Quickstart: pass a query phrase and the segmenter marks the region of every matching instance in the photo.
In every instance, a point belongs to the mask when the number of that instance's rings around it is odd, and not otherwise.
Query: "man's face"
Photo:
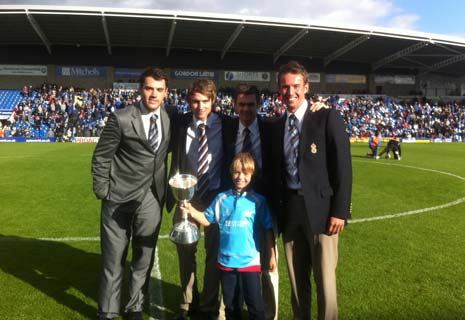
[[[212,109],[213,101],[209,98],[201,93],[195,92],[190,97],[190,107],[193,113],[197,119],[202,121],[206,121]]]
[[[308,91],[309,87],[308,83],[304,83],[303,75],[298,74],[286,73],[281,76],[280,81],[279,90],[281,94],[283,99],[283,103],[287,108],[288,112],[294,113],[301,106],[305,99],[305,95]]]
[[[150,77],[146,77],[144,82],[140,88],[141,99],[144,104],[150,112],[156,111],[160,106],[167,94],[166,80],[156,80],[152,77],[148,76]]]
[[[239,94],[234,102],[234,106],[235,112],[239,115],[239,119],[242,124],[247,127],[255,120],[258,110],[258,106],[255,95],[251,95]]]

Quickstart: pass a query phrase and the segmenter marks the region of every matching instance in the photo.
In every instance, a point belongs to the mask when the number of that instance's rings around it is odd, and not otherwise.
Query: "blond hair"
[[[253,157],[250,153],[246,152],[244,153],[238,153],[234,158],[231,164],[230,169],[231,174],[235,172],[242,172],[253,175],[255,172],[255,162]]]

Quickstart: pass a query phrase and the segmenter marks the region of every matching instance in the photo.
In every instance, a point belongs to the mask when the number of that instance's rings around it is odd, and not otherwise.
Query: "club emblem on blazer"
[[[311,146],[311,152],[312,154],[316,154],[317,152],[317,147],[315,143],[312,143]]]

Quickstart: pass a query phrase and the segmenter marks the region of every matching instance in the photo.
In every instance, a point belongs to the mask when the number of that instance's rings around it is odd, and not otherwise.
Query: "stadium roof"
[[[319,60],[325,69],[336,62],[348,62],[366,65],[373,73],[401,73],[406,72],[422,75],[434,72],[462,78],[465,74],[465,39],[441,35],[402,30],[372,27],[312,24],[311,22],[292,19],[268,18],[220,14],[174,11],[110,8],[27,5],[0,5],[0,46],[35,45],[45,46],[50,54],[56,46],[80,46],[105,47],[110,56],[114,47],[150,47],[163,49],[168,57],[175,50],[188,50],[216,52],[221,59],[232,53],[257,54],[267,56],[275,63],[279,63],[279,58],[298,57]]]

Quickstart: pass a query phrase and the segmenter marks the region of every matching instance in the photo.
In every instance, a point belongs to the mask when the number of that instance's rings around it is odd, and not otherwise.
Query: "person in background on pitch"
[[[144,71],[139,80],[141,100],[137,105],[117,110],[109,118],[93,154],[92,164],[93,190],[98,199],[102,199],[100,228],[101,232],[102,266],[98,302],[98,319],[116,319],[120,312],[121,289],[129,243],[132,239],[132,258],[129,276],[129,301],[125,307],[125,315],[127,320],[143,320],[143,306],[148,287],[161,220],[161,216],[165,197],[167,166],[167,155],[170,138],[170,121],[165,108],[162,104],[167,93],[168,77],[163,70],[152,67]]]
[[[250,153],[240,153],[235,156],[230,167],[234,188],[219,194],[204,212],[198,211],[189,203],[181,208],[182,212],[187,213],[195,220],[204,226],[208,226],[213,223],[217,223],[220,231],[220,240],[218,256],[218,267],[221,271],[221,281],[226,318],[227,320],[242,319],[241,295],[244,299],[248,309],[249,319],[265,320],[265,313],[260,284],[261,275],[260,251],[262,238],[261,232],[266,234],[266,248],[269,252],[269,259],[266,264],[268,269],[273,272],[276,268],[275,249],[275,242],[271,215],[264,197],[251,189],[250,185],[255,169],[255,161]]]
[[[382,137],[379,131],[377,130],[375,133],[370,136],[369,140],[368,145],[372,152],[371,154],[367,153],[367,156],[372,157],[377,160],[379,159],[378,150],[380,146],[381,148],[382,142]]]
[[[379,155],[380,158],[385,152],[386,154],[386,158],[390,159],[391,158],[390,153],[391,151],[394,155],[394,158],[398,160],[401,160],[401,143],[398,137],[394,139],[390,139],[387,145],[386,146]]]

